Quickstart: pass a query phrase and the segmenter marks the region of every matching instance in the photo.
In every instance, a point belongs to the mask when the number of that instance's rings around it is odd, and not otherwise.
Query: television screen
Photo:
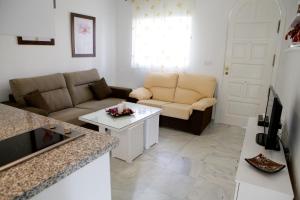
[[[256,140],[259,145],[265,146],[266,149],[273,150],[280,150],[280,148],[279,139],[277,134],[278,132],[278,128],[279,130],[281,125],[280,121],[282,109],[282,105],[278,96],[273,88],[274,87],[270,87],[268,96],[268,100],[266,108],[265,119],[264,133],[260,133],[256,135]]]
[[[265,117],[265,122],[267,123],[264,123],[269,125],[265,126],[264,127],[264,133],[267,134],[268,134],[270,121],[272,113],[273,106],[274,102],[274,99],[276,95],[273,89],[271,87],[269,90],[268,96],[268,100],[266,108]]]

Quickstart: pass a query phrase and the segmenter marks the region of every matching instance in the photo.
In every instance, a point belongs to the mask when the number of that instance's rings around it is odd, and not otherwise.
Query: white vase
[[[118,113],[118,114],[122,114],[124,110],[124,103],[120,103],[120,105],[119,103],[117,107]]]

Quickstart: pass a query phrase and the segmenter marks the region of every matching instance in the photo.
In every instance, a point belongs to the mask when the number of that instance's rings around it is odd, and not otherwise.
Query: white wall
[[[282,102],[283,106],[283,113],[284,135],[288,135],[288,145],[291,151],[291,171],[293,175],[294,183],[295,195],[296,193],[299,200],[300,196],[300,86],[300,69],[299,65],[300,61],[300,48],[296,50],[287,50],[290,42],[283,41],[281,59],[277,75],[276,88]],[[287,24],[286,31],[288,28],[288,26],[294,17],[297,9],[297,0],[291,0],[286,2],[287,14]]]
[[[56,46],[23,46],[17,45],[15,36],[8,36],[0,35],[0,101],[6,100],[9,90],[8,80],[13,78],[22,77],[28,77],[52,73],[72,71],[94,68],[98,69],[101,75],[107,79],[109,83],[113,83],[115,78],[115,50],[116,46],[115,39],[116,17],[115,1],[109,0],[57,0],[57,7],[55,11],[55,24],[56,36],[55,38]],[[97,40],[96,51],[97,56],[94,58],[72,58],[71,55],[70,30],[70,12],[89,15],[96,17],[96,42]]]
[[[230,11],[237,0],[197,0],[195,24],[195,28],[193,38],[193,54],[192,64],[186,71],[191,72],[204,73],[213,75],[218,79],[219,87],[222,81],[224,58],[226,47],[226,39],[228,16]],[[300,50],[291,52],[284,51],[288,46],[290,42],[282,42],[282,53],[280,59],[281,60],[278,71],[277,76],[274,76],[278,91],[284,107],[285,122],[289,133],[290,146],[292,151],[293,170],[298,196],[300,197],[300,125],[300,83],[299,81],[300,69],[299,65],[300,61]],[[136,87],[143,85],[144,76],[148,71],[144,69],[133,69],[130,64],[131,50],[131,10],[130,3],[122,0],[117,0],[117,53],[116,84],[121,86]],[[296,4],[297,0],[280,0],[283,9],[286,10],[286,25],[289,24],[295,15],[297,9]],[[288,26],[284,28],[288,30]]]
[[[227,24],[228,15],[236,0],[196,0],[196,13],[194,23],[193,39],[192,44],[193,53],[191,66],[185,71],[208,74],[215,76],[218,80],[219,84],[221,82],[223,73],[224,58],[226,42]],[[137,87],[142,85],[145,74],[149,71],[142,69],[133,69],[130,64],[131,52],[131,11],[130,2],[122,0],[117,0],[117,65],[116,84],[131,87]]]

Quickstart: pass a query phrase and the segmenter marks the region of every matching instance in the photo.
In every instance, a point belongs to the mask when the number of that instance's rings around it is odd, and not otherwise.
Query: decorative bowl
[[[273,161],[267,158],[262,154],[260,154],[257,156],[252,158],[246,159],[245,159],[250,165],[263,172],[273,174],[271,173],[276,173],[280,171],[285,168],[285,165],[280,164]]]

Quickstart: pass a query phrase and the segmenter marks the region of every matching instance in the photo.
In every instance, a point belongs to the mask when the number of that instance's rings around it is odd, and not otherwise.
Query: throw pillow
[[[37,89],[36,91],[34,91],[24,96],[24,99],[26,103],[28,106],[38,108],[43,110],[47,113],[49,114],[50,110],[48,105],[47,103],[41,94]]]
[[[93,84],[90,85],[90,90],[91,88],[92,92],[97,100],[101,100],[107,98],[112,94],[112,90],[111,89],[107,84],[104,78],[102,78],[102,79],[98,81]]]

